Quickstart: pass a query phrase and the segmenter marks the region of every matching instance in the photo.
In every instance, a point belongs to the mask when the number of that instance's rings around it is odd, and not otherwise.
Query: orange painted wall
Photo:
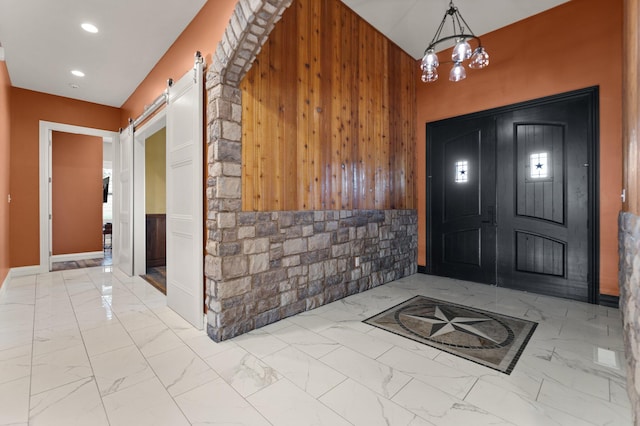
[[[209,0],[147,76],[134,92],[122,106],[121,126],[126,127],[129,118],[137,118],[144,110],[144,106],[152,103],[166,88],[167,80],[171,78],[177,80],[193,67],[195,51],[200,51],[209,65],[211,61],[211,57],[222,37],[238,0]]]
[[[9,243],[10,221],[8,197],[10,188],[10,98],[11,84],[5,61],[0,61],[0,287],[5,280],[8,274],[10,266],[10,254]]]
[[[10,208],[11,223],[10,228],[11,267],[39,265],[39,120],[114,131],[119,128],[120,109],[27,90],[13,87],[11,91],[11,149],[10,156],[11,160],[10,185],[12,200]]]
[[[429,85],[419,82],[417,90],[417,157],[419,166],[417,171],[419,218],[419,265],[426,265],[426,195],[425,188],[426,174],[423,160],[426,156],[425,143],[425,123],[595,85],[600,85],[600,293],[618,296],[618,277],[617,216],[621,207],[622,127],[622,0],[574,0],[560,6],[483,36],[482,41],[491,56],[490,66],[483,70],[467,70],[467,79],[458,83],[448,82],[448,64],[441,65],[441,79]]]
[[[54,131],[52,139],[52,251],[54,255],[102,251],[102,220],[103,194],[102,190],[103,142],[101,137],[75,134]]]

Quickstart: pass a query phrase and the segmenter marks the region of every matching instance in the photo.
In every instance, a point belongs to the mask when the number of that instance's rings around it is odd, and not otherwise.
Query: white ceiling
[[[0,42],[4,48],[6,63],[13,86],[117,107],[122,105],[202,7],[207,0],[0,0]],[[90,34],[80,28],[82,22],[91,22],[99,28],[99,34]],[[81,70],[87,75],[81,79],[70,74],[73,69]],[[80,85],[78,89],[70,88],[71,82]]]
[[[348,6],[381,32],[412,56],[417,59],[422,57],[425,49],[433,37],[449,5],[450,0],[341,0]],[[569,0],[455,0],[454,4],[471,28],[474,34],[478,36],[482,35],[564,3]],[[451,35],[450,19],[442,34]],[[488,45],[487,50],[491,53]]]
[[[202,0],[0,0],[0,39],[13,86],[117,107],[121,106],[207,1]],[[448,7],[449,0],[341,0],[416,59],[421,57]],[[456,5],[475,34],[481,35],[563,3],[568,0],[456,0]],[[82,22],[91,22],[101,30],[98,34],[88,34],[79,27]],[[69,74],[72,69],[82,70],[87,76],[80,78]],[[79,88],[72,88],[70,84],[78,84]]]

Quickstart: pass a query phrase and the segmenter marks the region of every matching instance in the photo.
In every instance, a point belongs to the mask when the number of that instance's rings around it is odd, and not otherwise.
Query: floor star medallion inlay
[[[364,321],[369,324],[420,342],[508,374],[512,371],[527,342],[533,333],[537,324],[533,322],[421,296],[417,296]]]

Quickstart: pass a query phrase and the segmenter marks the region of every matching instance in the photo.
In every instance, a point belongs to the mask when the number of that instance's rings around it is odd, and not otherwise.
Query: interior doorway
[[[429,223],[429,268],[431,273],[527,291],[591,302],[597,302],[597,141],[597,87],[470,115],[427,124]]]
[[[133,274],[141,277],[166,294],[166,111],[163,109],[134,131],[133,164],[134,175],[133,198],[133,227],[134,231],[133,242]]]
[[[104,143],[104,147],[100,146],[97,150],[114,149],[106,143],[117,139],[117,133],[109,131],[51,122],[40,121],[39,130],[40,176],[39,180],[40,196],[39,208],[40,224],[40,265],[33,268],[32,273],[40,273],[52,271],[54,259],[61,263],[69,262],[69,268],[94,266],[95,262],[104,263],[104,256],[101,231],[102,211],[102,153],[98,153],[99,160],[95,168],[96,180],[96,190],[90,192],[95,196],[96,223],[92,223],[92,228],[90,232],[95,241],[91,248],[63,247],[57,247],[62,254],[55,258],[53,221],[54,213],[53,206],[54,202],[53,185],[53,154],[54,132],[72,139],[71,144],[75,143],[77,138],[92,137]],[[66,164],[61,164],[59,168],[59,176],[64,179]],[[76,238],[69,237],[64,239],[68,242],[79,242]],[[65,220],[64,213],[58,213],[58,218]],[[62,207],[74,204],[63,202]],[[73,188],[65,189],[73,194]],[[66,242],[58,238],[58,242]],[[101,193],[98,197],[96,192]],[[75,225],[71,225],[72,230]]]
[[[166,126],[162,128],[144,139],[145,153],[145,204],[145,272],[140,276],[148,282],[164,294],[166,294]]]

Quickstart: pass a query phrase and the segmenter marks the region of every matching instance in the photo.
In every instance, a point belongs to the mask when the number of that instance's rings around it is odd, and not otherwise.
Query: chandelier
[[[468,66],[473,69],[479,69],[484,68],[489,65],[489,55],[481,44],[480,39],[472,31],[460,13],[451,0],[449,6],[432,40],[426,49],[420,67],[422,71],[422,82],[435,82],[438,78],[438,74],[437,69],[439,65],[438,55],[435,52],[435,46],[442,42],[455,39],[456,43],[452,52],[452,58],[453,66],[449,74],[449,80],[455,82],[460,81],[466,78],[466,71],[463,65],[463,61],[470,59]],[[447,36],[442,36],[442,32],[448,17],[450,17],[453,27],[453,35]],[[478,45],[474,50],[467,40],[476,40]]]

